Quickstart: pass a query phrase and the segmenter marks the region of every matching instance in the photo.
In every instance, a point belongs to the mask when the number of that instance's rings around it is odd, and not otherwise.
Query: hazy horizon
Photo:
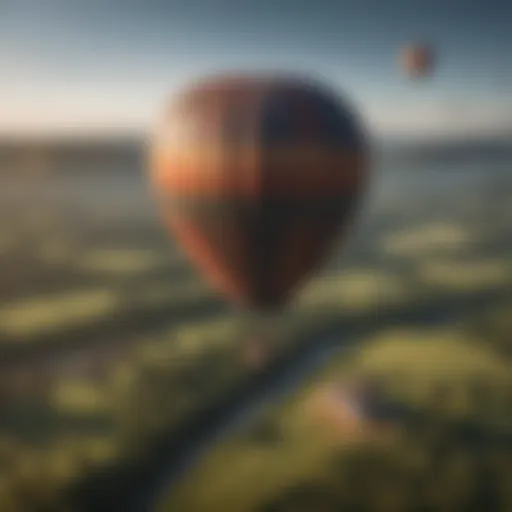
[[[378,136],[450,137],[510,134],[512,126],[512,65],[503,49],[512,45],[512,6],[503,0],[463,2],[438,0],[413,5],[397,0],[384,4],[376,0],[345,1],[325,0],[320,7],[304,0],[256,3],[240,0],[111,1],[107,5],[98,0],[82,3],[75,0],[21,0],[4,2],[0,9],[0,112],[0,136],[114,135],[149,131],[167,95],[200,75],[235,69],[288,70],[313,74],[349,97]],[[398,52],[405,43],[418,40],[430,41],[440,56],[435,75],[422,83],[412,84],[402,75],[397,64]]]

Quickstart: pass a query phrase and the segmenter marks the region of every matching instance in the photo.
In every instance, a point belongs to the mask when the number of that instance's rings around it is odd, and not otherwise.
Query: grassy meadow
[[[427,510],[510,510],[512,505],[512,406],[512,353],[509,342],[512,301],[495,310],[442,327],[400,326],[357,340],[348,355],[336,357],[290,397],[266,410],[259,418],[222,441],[198,462],[197,466],[162,499],[160,511],[188,510],[193,511],[306,511],[373,510],[392,511]],[[402,417],[387,422],[352,425],[334,409],[342,407],[325,399],[330,387],[354,380],[377,379],[386,399],[396,401],[406,407]],[[475,322],[490,328],[485,336],[475,328]],[[509,328],[501,323],[506,317]]]
[[[298,337],[308,334],[314,344],[316,332],[332,332],[340,346],[350,345],[349,354],[336,356],[283,402],[275,403],[259,417],[206,452],[163,500],[162,511],[407,510],[422,488],[422,510],[493,510],[486,500],[500,499],[504,511],[512,510],[511,498],[506,483],[511,477],[510,447],[501,431],[510,429],[512,300],[512,240],[510,236],[512,175],[491,165],[474,170],[399,170],[378,168],[372,189],[346,242],[337,249],[330,261],[298,294],[287,312],[275,320],[276,340],[266,358],[266,364],[295,352]],[[243,318],[202,280],[162,227],[142,170],[105,168],[100,172],[52,172],[51,161],[46,172],[1,172],[0,201],[0,511],[76,510],[66,491],[80,485],[85,476],[142,457],[156,435],[177,431],[190,417],[257,376],[262,368],[252,366],[248,357]],[[392,425],[383,444],[381,436],[361,435],[356,442],[310,412],[306,405],[333,379],[377,374],[384,390],[421,415],[422,421]],[[476,424],[478,443],[459,432]],[[441,385],[445,402],[432,398]],[[486,487],[477,493],[475,480]],[[441,482],[454,492],[441,491]]]

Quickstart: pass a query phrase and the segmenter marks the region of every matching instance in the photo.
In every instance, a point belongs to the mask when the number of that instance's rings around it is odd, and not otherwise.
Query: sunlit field
[[[47,161],[41,173],[1,171],[0,200],[0,511],[75,510],[67,491],[86,488],[86,477],[127,460],[142,460],[159,434],[174,435],[206,407],[220,402],[247,383],[264,377],[262,370],[279,360],[283,365],[304,343],[320,345],[327,332],[339,347],[350,346],[348,355],[340,353],[282,403],[277,403],[251,423],[204,452],[164,496],[163,511],[232,511],[339,510],[339,506],[362,506],[367,469],[389,473],[389,482],[379,490],[383,505],[364,510],[407,510],[412,488],[399,474],[429,475],[433,496],[437,480],[428,455],[435,435],[452,450],[446,466],[463,490],[477,470],[458,459],[476,457],[453,432],[467,422],[482,426],[482,449],[498,479],[512,478],[512,467],[503,455],[512,452],[499,435],[511,404],[512,260],[512,173],[490,163],[479,168],[431,169],[421,166],[401,170],[379,166],[369,195],[352,230],[323,270],[298,292],[288,311],[275,321],[276,341],[267,351],[263,367],[250,363],[242,317],[199,277],[161,225],[142,168],[106,169],[101,172],[52,172]],[[359,436],[356,443],[306,407],[331,379],[359,377],[378,373],[386,392],[424,414],[423,425],[395,424],[383,441],[380,436]],[[475,375],[485,382],[488,396],[481,408],[463,396]],[[437,384],[447,386],[453,396],[445,407],[431,401]],[[452,503],[472,499],[461,490]],[[433,434],[447,424],[451,434]],[[359,476],[349,473],[359,464]]]
[[[466,318],[450,327],[432,328],[413,326],[395,328],[357,340],[351,353],[332,359],[331,363],[280,405],[269,409],[258,419],[219,443],[161,502],[161,511],[188,510],[306,511],[369,510],[478,510],[509,510],[511,505],[510,482],[512,478],[512,356],[504,357],[499,350],[499,337],[492,337],[497,345],[489,348]],[[401,416],[391,421],[353,423],[342,410],[342,404],[330,398],[331,389],[351,381],[377,378],[386,399],[402,404]],[[510,301],[500,312],[510,319],[512,305]],[[511,332],[501,330],[502,341]]]

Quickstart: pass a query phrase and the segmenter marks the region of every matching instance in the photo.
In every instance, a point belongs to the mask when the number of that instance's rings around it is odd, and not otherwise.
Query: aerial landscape
[[[512,73],[507,48],[512,46],[512,7],[506,2],[380,2],[376,1],[236,0],[72,2],[21,0],[0,6],[0,512],[512,512]]]
[[[106,158],[103,173],[50,172],[25,180],[28,172],[2,173],[2,269],[0,321],[2,359],[1,498],[5,510],[29,510],[66,500],[70,491],[85,492],[88,476],[151,449],[156,436],[176,432],[214,404],[236,400],[234,392],[253,381],[272,379],[269,374],[294,363],[291,355],[303,351],[310,362],[328,350],[329,356],[301,381],[267,404],[220,440],[217,447],[195,456],[191,472],[174,478],[166,510],[223,510],[230,504],[232,510],[285,510],[298,500],[308,509],[307,500],[326,500],[325,511],[366,498],[364,479],[371,469],[361,469],[349,494],[337,489],[336,480],[356,459],[393,480],[382,487],[394,510],[406,510],[414,484],[426,489],[426,478],[435,479],[440,470],[424,470],[434,463],[454,472],[454,496],[443,494],[441,499],[471,500],[470,492],[493,495],[485,482],[504,483],[497,499],[511,500],[505,485],[511,474],[510,401],[512,397],[510,334],[512,287],[510,226],[512,181],[507,162],[491,160],[480,168],[456,168],[449,173],[433,168],[426,183],[422,159],[402,170],[379,168],[368,206],[342,254],[337,250],[327,267],[302,290],[280,322],[280,342],[266,350],[263,366],[253,365],[243,341],[243,323],[240,315],[205,283],[160,227],[142,169],[134,167],[121,174]],[[331,415],[337,406],[324,398],[334,384],[377,377],[382,392],[423,416],[421,422],[396,417],[375,428],[360,422],[345,432],[343,419]],[[463,479],[476,478],[482,471],[482,490]]]

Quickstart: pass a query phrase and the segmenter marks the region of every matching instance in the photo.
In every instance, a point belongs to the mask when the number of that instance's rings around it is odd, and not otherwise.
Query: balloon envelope
[[[187,252],[215,286],[243,305],[257,309],[272,309],[284,304],[296,287],[324,258],[342,228],[347,225],[364,187],[367,165],[365,136],[355,117],[342,102],[320,86],[298,78],[249,76],[217,76],[180,92],[171,104],[153,145],[152,179],[159,196],[167,225]]]
[[[413,78],[420,78],[429,75],[433,69],[435,58],[433,50],[429,46],[422,44],[412,44],[405,47],[402,52],[402,67],[407,75]]]

